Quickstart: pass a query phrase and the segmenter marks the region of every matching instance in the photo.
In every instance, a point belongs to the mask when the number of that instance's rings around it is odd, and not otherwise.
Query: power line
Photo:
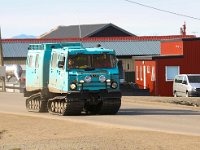
[[[144,7],[152,9],[163,12],[169,13],[175,15],[189,18],[197,20],[200,20],[200,18],[195,17],[187,15],[174,12],[166,10],[161,9],[151,6],[147,5],[137,2],[130,0],[124,0],[130,3],[136,4]]]

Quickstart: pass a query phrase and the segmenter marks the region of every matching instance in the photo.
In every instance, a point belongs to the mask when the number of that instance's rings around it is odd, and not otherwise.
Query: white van
[[[182,74],[175,76],[175,78],[173,84],[173,93],[174,97],[181,96],[187,97],[194,96],[200,96],[200,74]]]

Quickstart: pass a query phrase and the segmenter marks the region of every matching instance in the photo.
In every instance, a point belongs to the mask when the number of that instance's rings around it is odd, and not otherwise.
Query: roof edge
[[[170,58],[179,57],[183,57],[183,55],[148,55],[144,56],[133,56],[135,60],[141,61],[140,60],[142,61],[143,60],[152,60],[162,58]]]
[[[2,39],[1,41],[4,43],[12,43],[19,42],[23,43],[34,42],[78,42],[76,41],[83,42],[90,42],[107,41],[166,41],[178,40],[185,39],[183,40],[189,39],[187,40],[194,39],[200,39],[200,38],[196,38],[196,36],[192,35],[188,35],[184,36],[180,35],[170,35],[166,36],[139,36],[130,37],[132,36],[124,37],[100,37],[82,38],[65,38],[47,39]]]

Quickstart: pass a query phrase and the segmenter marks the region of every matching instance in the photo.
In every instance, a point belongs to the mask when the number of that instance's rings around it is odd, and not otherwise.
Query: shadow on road
[[[184,110],[168,109],[141,109],[137,108],[139,109],[120,109],[118,113],[116,114],[119,115],[200,115],[200,111]]]

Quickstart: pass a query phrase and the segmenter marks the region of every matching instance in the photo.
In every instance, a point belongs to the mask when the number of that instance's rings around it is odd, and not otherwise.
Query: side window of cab
[[[64,70],[66,65],[65,64],[65,58],[64,54],[60,54],[62,55],[59,55],[58,68],[62,69],[63,70]]]
[[[57,54],[55,53],[52,54],[51,62],[51,66],[52,68],[56,68],[57,64]]]
[[[35,68],[39,68],[39,54],[36,54],[35,67]]]
[[[27,61],[27,65],[31,68],[33,68],[35,65],[34,60],[34,56],[33,55],[29,55]]]
[[[176,76],[175,79],[175,83],[179,83],[179,76]]]
[[[188,77],[184,76],[182,82],[182,84],[186,84],[187,86],[187,78]]]

